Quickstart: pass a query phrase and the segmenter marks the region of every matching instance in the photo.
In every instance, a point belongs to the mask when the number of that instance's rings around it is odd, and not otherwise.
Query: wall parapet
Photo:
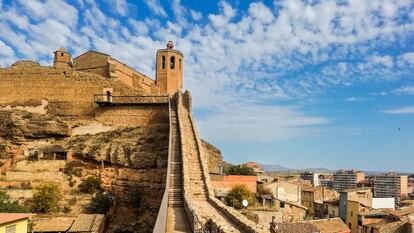
[[[201,139],[197,130],[192,114],[192,101],[191,94],[188,90],[184,94],[180,94],[178,98],[183,98],[182,102],[184,106],[188,111],[190,122],[192,126],[192,130],[196,138],[197,150],[200,157],[202,172],[206,186],[207,190],[208,197],[207,198],[209,203],[213,206],[217,208],[225,215],[244,230],[243,232],[250,233],[268,233],[269,229],[265,227],[261,226],[250,220],[236,210],[226,205],[216,198],[212,187],[211,180],[209,174],[208,168],[207,159],[203,152],[202,147]],[[188,176],[188,172],[183,165],[184,178],[184,182],[189,182]],[[215,233],[223,230],[216,229]],[[183,150],[183,140],[181,146]],[[182,129],[180,124],[180,126],[180,132]],[[178,101],[180,105],[181,102],[182,101]],[[181,117],[179,114],[179,120]]]

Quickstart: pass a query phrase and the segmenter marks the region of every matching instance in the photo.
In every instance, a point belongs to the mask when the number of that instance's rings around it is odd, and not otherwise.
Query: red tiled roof
[[[351,231],[343,221],[339,218],[330,218],[332,219],[313,220],[309,221],[309,223],[315,226],[319,229],[321,233],[350,233]]]
[[[309,223],[303,222],[299,222],[297,223],[276,223],[273,229],[275,233],[319,233],[320,231],[313,225]]]
[[[23,219],[29,218],[32,214],[20,213],[0,213],[0,224],[8,223],[11,222]]]

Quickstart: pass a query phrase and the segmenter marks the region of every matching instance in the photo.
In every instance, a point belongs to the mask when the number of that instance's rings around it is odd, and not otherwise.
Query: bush
[[[29,201],[31,211],[35,213],[48,213],[55,212],[59,211],[59,202],[61,199],[61,194],[59,189],[57,185],[53,183],[45,183],[35,188],[34,193],[33,191],[33,196]]]
[[[258,184],[260,185],[257,185],[257,194],[260,195],[272,195],[272,193],[269,189],[265,189],[262,184]]]
[[[73,160],[75,161],[69,161],[65,166],[63,171],[64,173],[65,174],[71,177],[74,176],[81,177],[82,175],[82,163],[79,161]]]
[[[0,213],[21,213],[28,212],[26,208],[18,203],[17,201],[13,201],[11,200],[9,195],[6,193],[2,191],[0,191]]]
[[[82,181],[78,186],[80,192],[85,193],[89,193],[91,194],[101,190],[101,185],[100,187],[101,182],[100,178],[97,176],[88,176],[86,180]]]
[[[237,165],[231,165],[229,166],[224,168],[224,173],[228,174],[229,175],[245,175],[254,176],[255,174],[253,169],[249,167]]]
[[[248,189],[246,185],[242,184],[240,185],[236,185],[231,189],[226,198],[226,201],[228,205],[233,207],[237,209],[239,209],[243,207],[242,205],[242,201],[245,200],[249,201],[250,205],[252,202],[252,194]]]
[[[112,197],[109,193],[105,192],[98,192],[100,193],[96,193],[94,197],[92,198],[90,203],[86,207],[89,212],[95,214],[106,214],[106,213],[109,209],[112,203],[113,198]]]

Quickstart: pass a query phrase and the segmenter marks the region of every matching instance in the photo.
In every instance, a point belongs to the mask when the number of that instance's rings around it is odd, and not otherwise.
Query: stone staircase
[[[171,148],[172,154],[171,152],[170,175],[170,180],[168,200],[168,206],[173,207],[183,207],[183,199],[182,194],[183,190],[182,171],[182,165],[181,152],[179,132],[178,125],[177,113],[177,109],[176,104],[174,98],[171,101],[171,114],[170,118],[171,122]]]
[[[181,145],[180,134],[178,124],[177,107],[175,98],[170,98],[170,106],[171,110],[170,115],[171,129],[170,133],[171,140],[170,149],[171,155],[169,167],[170,171],[170,177],[168,191],[168,200],[167,221],[166,232],[169,233],[187,233],[191,232],[187,218],[184,211],[183,204],[183,188],[182,165],[182,160]]]

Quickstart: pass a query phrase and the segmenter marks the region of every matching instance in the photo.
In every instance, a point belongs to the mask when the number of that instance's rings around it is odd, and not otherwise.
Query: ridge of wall
[[[207,188],[208,198],[208,202],[212,205],[218,208],[224,214],[236,224],[243,227],[245,233],[265,233],[269,232],[269,229],[259,225],[249,219],[240,213],[236,210],[232,208],[227,206],[215,197],[214,191],[212,187],[211,180],[209,175],[207,159],[203,152],[202,148],[201,139],[195,125],[195,122],[192,115],[192,100],[190,92],[188,90],[183,94],[180,93],[179,98],[182,98],[183,105],[188,109],[190,121],[192,124],[192,129],[196,138],[198,152],[200,156],[202,168],[203,177]],[[184,187],[189,181],[188,176],[188,172],[183,165]],[[180,131],[182,130],[182,126],[180,124]],[[178,101],[179,105],[181,105],[181,101]],[[183,195],[187,198],[189,196]],[[181,146],[183,147],[183,141]],[[181,117],[179,114],[179,118]]]

